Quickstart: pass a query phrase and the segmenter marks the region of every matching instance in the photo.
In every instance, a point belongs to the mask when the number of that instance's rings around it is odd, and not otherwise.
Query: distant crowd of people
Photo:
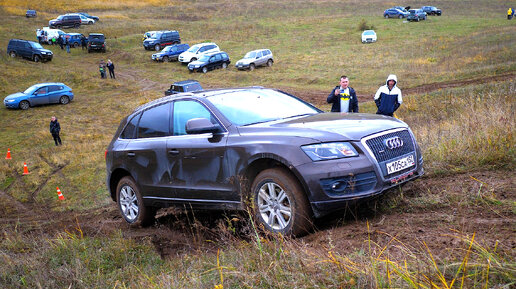
[[[380,87],[375,94],[374,99],[377,109],[376,114],[379,114],[393,117],[395,111],[399,108],[402,103],[402,94],[400,88],[397,87],[397,79],[396,75],[392,74],[387,77],[386,84]],[[359,111],[358,99],[356,95],[356,91],[351,87],[349,85],[349,78],[344,74],[340,79],[340,83],[331,91],[327,98],[327,103],[332,104],[331,111],[332,112],[358,113]]]

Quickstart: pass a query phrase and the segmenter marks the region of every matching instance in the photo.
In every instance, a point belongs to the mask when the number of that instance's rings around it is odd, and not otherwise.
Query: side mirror
[[[193,134],[212,133],[216,133],[221,131],[221,129],[219,125],[215,125],[211,123],[209,119],[203,118],[195,118],[187,121],[185,127],[187,134]]]

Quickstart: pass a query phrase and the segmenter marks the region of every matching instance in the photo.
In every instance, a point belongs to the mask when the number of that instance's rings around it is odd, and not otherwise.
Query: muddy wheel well
[[[130,173],[127,171],[123,169],[116,169],[111,175],[109,182],[110,193],[113,200],[116,201],[116,191],[118,184],[120,180],[121,179],[126,176],[130,176]]]

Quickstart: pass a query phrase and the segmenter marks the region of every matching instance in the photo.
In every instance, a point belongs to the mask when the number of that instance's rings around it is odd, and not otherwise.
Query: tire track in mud
[[[35,203],[36,199],[37,196],[52,177],[53,176],[58,173],[65,167],[70,163],[70,161],[64,162],[66,163],[61,166],[56,166],[51,163],[45,158],[44,158],[42,154],[39,154],[39,157],[48,165],[52,168],[52,171],[45,179],[36,189],[36,190],[31,193],[30,199],[29,203]]]

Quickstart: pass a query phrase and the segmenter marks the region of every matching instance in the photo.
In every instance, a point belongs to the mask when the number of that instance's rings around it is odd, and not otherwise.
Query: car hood
[[[5,96],[5,100],[17,99],[23,97],[27,97],[25,96],[27,95],[22,92],[16,92],[18,93],[11,94],[6,97]]]
[[[144,40],[144,43],[151,43],[157,41],[157,39],[151,38]]]
[[[239,60],[238,59],[237,63],[247,64],[251,63],[254,59],[247,58],[243,58]]]
[[[52,51],[47,49],[38,49],[38,51],[43,52],[49,53],[52,54]]]
[[[189,67],[190,65],[193,66],[198,65],[202,65],[206,63],[198,60],[196,60],[189,63]]]
[[[57,19],[53,19],[49,21],[49,23],[53,23],[59,21]]]
[[[270,122],[246,126],[242,126],[238,128],[241,134],[280,135],[294,137],[304,137],[322,142],[339,141],[357,141],[369,135],[383,131],[398,128],[406,128],[409,126],[398,119],[381,115],[357,113],[321,113],[313,115],[291,119]]]

